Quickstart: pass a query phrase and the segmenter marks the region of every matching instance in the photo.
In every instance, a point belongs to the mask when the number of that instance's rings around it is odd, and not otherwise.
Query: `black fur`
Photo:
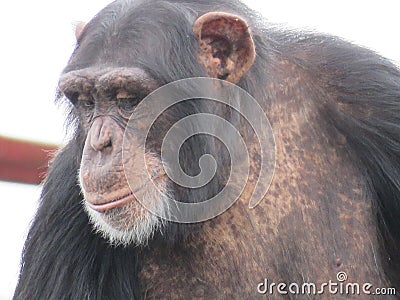
[[[85,29],[65,72],[111,61],[120,66],[136,65],[142,68],[162,84],[183,78],[206,75],[197,60],[197,42],[192,32],[192,26],[197,17],[209,11],[222,11],[234,13],[248,20],[253,34],[257,53],[255,64],[238,84],[258,99],[269,99],[269,91],[262,88],[273,73],[272,68],[274,57],[279,56],[295,62],[315,78],[315,98],[327,101],[321,110],[325,117],[327,130],[337,130],[347,138],[348,148],[354,158],[354,163],[360,167],[360,174],[368,179],[375,196],[376,220],[383,246],[381,255],[385,263],[385,270],[393,286],[400,287],[400,155],[400,71],[395,65],[372,52],[333,37],[281,30],[259,22],[255,13],[239,3],[226,0],[172,1],[117,1],[98,14]],[[81,131],[78,126],[76,136],[55,158],[43,188],[40,206],[28,236],[23,253],[21,273],[14,299],[136,299],[142,297],[136,275],[138,267],[137,255],[138,249],[113,247],[93,232],[81,204],[82,198],[77,181],[77,176],[84,140]],[[119,45],[118,41],[124,41],[124,46],[116,49]]]

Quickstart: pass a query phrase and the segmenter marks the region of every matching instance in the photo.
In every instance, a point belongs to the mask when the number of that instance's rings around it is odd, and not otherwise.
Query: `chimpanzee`
[[[266,279],[276,283],[321,283],[339,280],[338,272],[345,272],[348,283],[369,283],[374,287],[400,287],[400,70],[388,60],[371,51],[332,36],[283,29],[267,24],[254,12],[236,0],[117,0],[105,8],[88,23],[77,27],[77,45],[59,81],[59,101],[65,101],[69,109],[69,127],[74,133],[70,141],[55,156],[44,184],[39,208],[33,222],[24,247],[21,271],[14,299],[249,299],[261,297],[258,284]],[[170,208],[166,198],[193,205],[204,202],[223,191],[233,166],[229,149],[216,137],[201,133],[188,137],[179,149],[177,163],[190,178],[200,173],[203,156],[212,156],[217,166],[213,177],[204,185],[191,188],[172,181],[167,170],[176,166],[162,159],[162,140],[173,124],[199,113],[213,115],[235,126],[245,141],[250,167],[250,174],[237,202],[220,215],[201,222],[181,222],[163,217]],[[137,117],[132,117],[141,103],[166,85],[188,79],[206,77],[237,86],[256,99],[270,123],[274,137],[276,162],[269,190],[257,206],[249,207],[248,200],[258,181],[270,184],[259,172],[263,145],[258,141],[256,132],[239,111],[226,104],[196,95],[168,108],[157,117],[148,133],[143,152],[137,131],[141,118],[153,113],[151,105]],[[138,170],[144,160],[151,180],[143,179]],[[271,299],[302,297],[275,293],[268,295]],[[139,185],[144,201],[139,200],[130,182]],[[201,128],[207,124],[198,120],[185,127]],[[248,99],[236,99],[239,107],[245,107]],[[154,192],[149,185],[152,180],[160,192]],[[340,296],[326,293],[322,297],[336,299]]]

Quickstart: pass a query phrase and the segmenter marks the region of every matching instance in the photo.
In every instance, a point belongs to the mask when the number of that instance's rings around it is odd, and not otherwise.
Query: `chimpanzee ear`
[[[75,36],[77,42],[79,40],[86,25],[86,23],[84,22],[77,22],[75,25]]]
[[[193,30],[198,39],[200,48],[199,59],[207,71],[209,76],[212,77],[226,80],[233,83],[237,83],[253,64],[255,57],[254,43],[246,21],[236,15],[219,12],[210,12],[199,17],[194,23]]]

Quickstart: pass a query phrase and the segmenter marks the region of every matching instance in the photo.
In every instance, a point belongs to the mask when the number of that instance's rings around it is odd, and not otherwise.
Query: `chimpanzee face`
[[[60,81],[60,89],[73,105],[75,114],[86,135],[86,139],[79,174],[79,180],[85,200],[83,204],[95,227],[113,243],[133,244],[143,244],[159,229],[163,228],[164,220],[155,215],[164,215],[168,207],[164,198],[158,193],[154,193],[149,186],[150,182],[143,181],[137,171],[137,163],[141,158],[140,145],[134,133],[130,134],[127,141],[123,142],[125,130],[131,115],[139,103],[162,83],[149,73],[155,74],[156,70],[147,70],[135,65],[135,60],[131,53],[125,67],[121,65],[121,55],[107,55],[106,51],[94,52],[84,67],[80,67],[80,56],[86,57],[85,47],[90,48],[94,42],[102,43],[97,35],[95,41],[90,41],[92,28],[90,24],[85,28],[78,28],[78,47],[71,61],[74,68],[67,68]],[[223,13],[208,13],[195,21],[192,34],[198,42],[198,52],[191,54],[208,76],[220,78],[232,82],[237,82],[251,65],[254,59],[254,46],[246,23],[239,17]],[[161,134],[153,131],[150,136],[144,159],[152,181],[164,195],[176,196],[180,189],[169,182],[161,160],[158,140]],[[192,103],[172,110],[159,120],[159,130],[186,114],[193,113],[197,105]],[[107,29],[114,31],[103,33],[102,38],[110,37],[120,47],[114,51],[128,52],[128,47],[121,38],[124,29],[117,26]],[[133,191],[126,178],[141,182],[139,190]],[[144,194],[147,210],[134,196],[138,193]],[[193,139],[191,148],[203,149],[204,145],[195,145],[202,139]]]

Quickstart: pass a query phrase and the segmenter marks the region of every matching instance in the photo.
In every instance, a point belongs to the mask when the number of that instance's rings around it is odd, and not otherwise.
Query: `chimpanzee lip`
[[[87,200],[86,201],[90,208],[96,211],[101,212],[105,212],[112,209],[122,206],[136,199],[133,193],[131,191],[130,193],[121,197],[116,198],[106,202],[107,203],[99,204],[94,204]]]

